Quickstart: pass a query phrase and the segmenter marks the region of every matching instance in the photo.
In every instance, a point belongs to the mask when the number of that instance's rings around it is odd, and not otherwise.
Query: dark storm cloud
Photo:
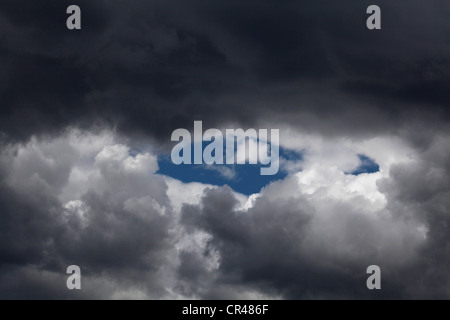
[[[450,147],[447,137],[436,135],[427,148],[423,151],[420,159],[409,164],[396,166],[391,169],[392,179],[387,179],[381,183],[380,188],[389,197],[390,209],[400,215],[408,218],[415,217],[423,220],[428,228],[427,241],[421,250],[419,263],[411,266],[409,273],[404,274],[402,278],[407,279],[412,286],[408,294],[434,299],[442,299],[450,294],[450,278],[447,271],[450,266],[449,253],[450,184],[448,177],[450,176]]]
[[[35,133],[53,132],[69,126],[117,125],[123,132],[148,134],[166,141],[174,128],[191,126],[193,120],[200,119],[211,125],[232,121],[248,126],[267,118],[293,123],[307,130],[330,131],[334,133],[371,132],[393,130],[407,123],[411,110],[420,114],[437,112],[447,117],[449,70],[449,32],[447,17],[450,9],[447,1],[379,1],[382,11],[382,30],[369,32],[365,26],[367,1],[320,1],[312,2],[287,1],[282,4],[272,1],[218,1],[211,3],[200,1],[135,1],[129,2],[79,1],[83,16],[83,30],[74,32],[65,28],[67,1],[3,1],[0,6],[1,22],[0,50],[3,78],[0,87],[2,110],[0,126],[2,132],[13,138],[26,138]],[[351,132],[348,124],[358,123]]]
[[[448,238],[450,186],[448,135],[450,64],[449,2],[444,0],[418,1],[376,1],[382,8],[382,31],[368,31],[365,26],[366,9],[373,1],[182,1],[75,1],[82,9],[82,31],[67,31],[65,10],[73,1],[3,0],[0,4],[0,128],[3,155],[0,160],[0,298],[52,298],[171,297],[234,298],[264,292],[270,297],[295,298],[449,298],[450,292]],[[98,150],[98,157],[89,164],[95,172],[81,173],[75,169],[80,150],[69,149],[67,141],[9,146],[11,141],[27,142],[31,136],[59,137],[69,126],[92,130],[114,126],[125,138],[145,136],[167,143],[174,128],[191,128],[193,120],[203,120],[208,127],[234,122],[242,126],[279,125],[318,135],[349,136],[354,139],[399,135],[410,143],[417,155],[413,162],[393,165],[389,176],[378,184],[387,199],[387,219],[376,219],[344,200],[313,202],[289,179],[274,185],[248,210],[240,209],[229,189],[207,190],[199,205],[184,206],[179,226],[163,178],[152,171],[134,171],[141,158],[128,159],[130,151],[117,146]],[[66,291],[64,269],[75,263],[82,264],[85,288],[81,294]],[[364,285],[367,265],[377,263],[383,268],[383,292],[368,292]],[[209,237],[203,250],[173,249],[187,238],[194,238],[203,232]],[[409,221],[422,221],[428,229],[427,238],[419,245]],[[270,196],[279,189],[298,192],[287,200]],[[340,218],[320,221],[320,205]],[[74,192],[69,199],[61,200],[70,179]],[[155,165],[149,160],[142,166],[148,168]],[[174,279],[166,274],[177,269]],[[84,174],[90,178],[75,180]]]
[[[51,199],[42,199],[41,203],[34,203],[27,198],[26,195],[19,195],[10,190],[2,186],[1,199],[0,203],[2,212],[1,219],[1,237],[0,260],[2,264],[21,265],[28,263],[39,263],[45,254],[48,248],[48,240],[50,240],[50,234],[56,235],[59,232],[55,208],[57,208],[55,201]]]

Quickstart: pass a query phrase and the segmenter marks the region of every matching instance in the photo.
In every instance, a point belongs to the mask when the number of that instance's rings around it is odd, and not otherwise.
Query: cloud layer
[[[441,0],[377,1],[382,10],[382,30],[373,32],[365,28],[367,1],[283,1],[184,1],[176,0],[96,1],[78,0],[82,13],[82,31],[75,32],[65,29],[67,1],[2,0],[0,10],[0,298],[204,299],[289,298],[450,298],[449,210],[450,188],[449,102],[450,64],[449,1]],[[289,176],[248,197],[231,189],[198,183],[186,184],[158,173],[158,157],[170,150],[170,135],[176,128],[192,129],[194,120],[202,120],[205,128],[254,128],[279,129],[282,148],[303,154],[301,158],[281,164]],[[74,263],[82,267],[83,291],[67,291],[65,269]],[[382,291],[372,292],[365,287],[366,267],[374,263],[382,268]],[[351,175],[361,164],[361,154],[375,160],[380,172]]]
[[[70,125],[86,127],[102,124],[117,127],[124,133],[149,135],[166,143],[167,137],[176,128],[190,128],[194,120],[203,120],[208,127],[219,127],[231,123],[250,128],[268,119],[281,127],[287,123],[309,131],[331,134],[361,135],[397,132],[417,121],[422,125],[424,118],[447,131],[441,120],[448,121],[449,33],[447,19],[450,9],[446,0],[418,1],[378,1],[383,13],[383,30],[370,33],[365,26],[366,9],[371,3],[367,1],[347,1],[338,5],[329,0],[316,2],[288,1],[279,6],[274,1],[216,1],[207,5],[202,1],[114,1],[78,1],[83,13],[83,31],[75,32],[65,29],[66,9],[70,2],[44,0],[37,4],[30,0],[6,1],[0,4],[0,52],[3,79],[0,85],[2,108],[0,130],[10,139],[27,139],[37,133],[54,133]]]
[[[449,192],[447,150],[446,136],[436,139],[427,151],[418,151],[408,147],[403,142],[386,139],[355,144],[341,141],[342,148],[334,152],[333,159],[341,159],[341,164],[330,164],[329,157],[321,154],[320,140],[326,146],[327,139],[307,137],[303,139],[309,156],[300,161],[301,170],[249,197],[237,194],[229,188],[195,184],[186,185],[174,179],[156,174],[157,162],[151,148],[136,153],[111,131],[94,134],[71,131],[57,138],[47,139],[33,138],[29,143],[7,147],[1,157],[2,180],[1,269],[0,293],[2,298],[145,298],[159,299],[190,298],[220,299],[227,298],[448,298],[446,217]],[[384,147],[385,153],[375,158],[380,165],[380,172],[352,176],[345,173],[348,168],[359,166],[352,159],[369,145]],[[65,288],[65,267],[78,264],[83,270],[83,291],[74,294]],[[365,289],[366,267],[376,263],[383,269],[383,291],[375,293]],[[436,290],[436,280],[442,289]]]

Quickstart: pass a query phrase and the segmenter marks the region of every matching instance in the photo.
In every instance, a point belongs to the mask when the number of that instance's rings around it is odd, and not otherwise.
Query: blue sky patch
[[[202,165],[186,164],[176,165],[172,163],[170,155],[158,155],[159,174],[166,175],[186,183],[195,182],[220,186],[227,185],[237,192],[248,195],[260,192],[263,187],[274,181],[283,179],[287,176],[287,172],[283,168],[283,162],[288,161],[301,161],[302,155],[293,151],[284,149],[280,147],[280,169],[276,175],[268,176],[261,176],[260,169],[268,166],[259,164],[255,165],[246,164],[222,165]]]
[[[351,172],[347,174],[358,175],[366,173],[372,173],[379,172],[380,168],[378,164],[372,159],[364,155],[358,155],[360,162],[361,162],[358,168],[357,168],[352,172]]]

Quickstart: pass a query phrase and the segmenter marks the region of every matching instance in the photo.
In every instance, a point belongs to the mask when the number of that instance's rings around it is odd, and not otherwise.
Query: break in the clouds
[[[449,1],[376,1],[382,10],[382,30],[369,31],[366,27],[366,10],[372,1],[213,1],[75,1],[82,9],[82,30],[66,29],[66,9],[72,1],[2,0],[0,10],[0,298],[140,298],[163,299],[280,298],[450,298],[449,210],[450,176],[449,111],[450,59]],[[197,119],[210,128],[280,129],[280,172],[271,180],[257,180],[249,167],[218,166],[178,171],[163,161],[171,149],[170,136],[174,129],[191,127]],[[65,285],[67,266],[74,264],[82,267],[82,291],[68,291]],[[365,285],[367,266],[375,264],[382,268],[382,291],[368,291]]]

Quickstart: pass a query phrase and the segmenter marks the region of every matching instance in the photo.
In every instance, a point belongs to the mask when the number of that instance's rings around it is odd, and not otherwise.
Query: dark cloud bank
[[[2,137],[0,164],[0,298],[233,298],[356,298],[371,299],[450,298],[450,211],[450,149],[449,144],[450,34],[448,1],[375,1],[382,9],[382,30],[370,32],[365,28],[367,1],[112,1],[77,1],[83,12],[83,31],[71,32],[65,28],[67,1],[3,0],[0,4],[0,130]],[[179,213],[168,193],[170,183],[156,173],[150,154],[128,159],[121,141],[150,141],[159,146],[168,146],[171,132],[177,128],[191,128],[194,120],[203,120],[208,127],[233,124],[244,127],[263,125],[289,128],[323,137],[342,137],[357,141],[384,136],[397,137],[415,152],[413,161],[391,165],[389,174],[377,182],[378,189],[386,198],[386,206],[373,218],[344,200],[315,201],[296,185],[293,176],[265,189],[250,209],[242,208],[233,192],[227,188],[206,189],[198,203],[184,204]],[[92,133],[115,129],[121,142],[107,143],[89,158],[88,164],[80,163],[86,148],[69,146],[65,137],[68,127]],[[77,263],[83,268],[83,291],[70,293],[65,286],[65,267]],[[373,263],[382,266],[383,289],[374,293],[365,289],[366,268]],[[417,223],[427,227],[426,239],[419,241],[413,233]],[[329,210],[340,218],[327,220],[320,217]],[[290,196],[275,196],[285,188]],[[72,200],[64,194],[78,191]],[[202,245],[191,245],[196,238]]]
[[[3,1],[0,6],[1,14],[2,108],[1,129],[9,138],[24,139],[35,133],[54,132],[69,125],[91,126],[98,123],[118,126],[123,132],[151,134],[165,141],[174,128],[191,126],[193,120],[201,119],[215,126],[226,121],[239,122],[245,127],[268,117],[291,123],[307,130],[317,130],[341,133],[395,131],[412,121],[424,117],[448,119],[449,46],[448,7],[447,1],[378,1],[383,10],[383,30],[369,33],[365,26],[367,1],[319,1],[313,2],[287,1],[282,4],[272,1],[218,1],[211,3],[200,1],[95,1],[79,1],[83,14],[83,31],[71,32],[65,28],[67,1],[42,1],[38,3],[23,1]]]

